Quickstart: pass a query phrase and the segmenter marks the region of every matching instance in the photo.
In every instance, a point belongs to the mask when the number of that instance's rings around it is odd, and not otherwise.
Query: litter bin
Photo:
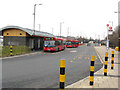
[[[114,49],[117,51],[119,51],[119,47],[118,46]]]

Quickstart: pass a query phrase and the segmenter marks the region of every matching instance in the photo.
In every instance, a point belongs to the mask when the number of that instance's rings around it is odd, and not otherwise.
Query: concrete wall
[[[11,46],[9,45],[18,46],[27,46],[33,50],[43,50],[43,44],[44,46],[43,39],[42,37],[23,37],[19,36],[21,37],[17,36],[4,36],[3,39],[4,39],[3,44],[5,46]]]
[[[3,43],[4,46],[11,46],[9,45],[18,46],[25,45],[26,47],[26,37],[22,37],[14,36],[4,36],[3,39],[4,40]]]

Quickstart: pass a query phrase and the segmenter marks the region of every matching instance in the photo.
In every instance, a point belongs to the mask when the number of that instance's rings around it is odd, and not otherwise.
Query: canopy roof
[[[32,35],[36,36],[49,37],[56,37],[54,35],[46,32],[38,31],[35,30],[35,34],[34,35],[34,30],[26,28],[24,28],[17,26],[6,26],[2,28],[0,28],[0,32],[5,30],[8,29],[19,29],[27,33],[32,36]]]

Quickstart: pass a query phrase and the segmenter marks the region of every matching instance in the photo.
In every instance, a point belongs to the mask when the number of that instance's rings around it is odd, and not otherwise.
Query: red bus
[[[76,47],[80,46],[80,45],[78,40],[74,41],[76,42]]]
[[[61,39],[62,43],[61,42],[62,46],[62,50],[66,49],[66,39]]]
[[[66,47],[78,47],[79,45],[79,41],[77,40],[67,40],[66,43]]]
[[[51,38],[45,37],[44,40],[44,46],[43,51],[57,51],[64,50],[66,47],[66,40],[61,38],[54,38],[56,37]]]

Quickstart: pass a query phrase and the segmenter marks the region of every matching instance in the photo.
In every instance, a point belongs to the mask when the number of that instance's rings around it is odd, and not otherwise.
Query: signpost
[[[109,42],[108,35],[113,33],[112,27],[110,26],[108,25],[110,24],[105,25],[107,26],[107,44],[106,47],[108,52],[109,46]]]
[[[112,27],[109,27],[108,33],[109,32],[108,34],[112,34],[113,32]]]
[[[107,26],[107,46],[106,47],[108,52],[109,47],[109,43],[108,36],[109,24],[105,25]]]

